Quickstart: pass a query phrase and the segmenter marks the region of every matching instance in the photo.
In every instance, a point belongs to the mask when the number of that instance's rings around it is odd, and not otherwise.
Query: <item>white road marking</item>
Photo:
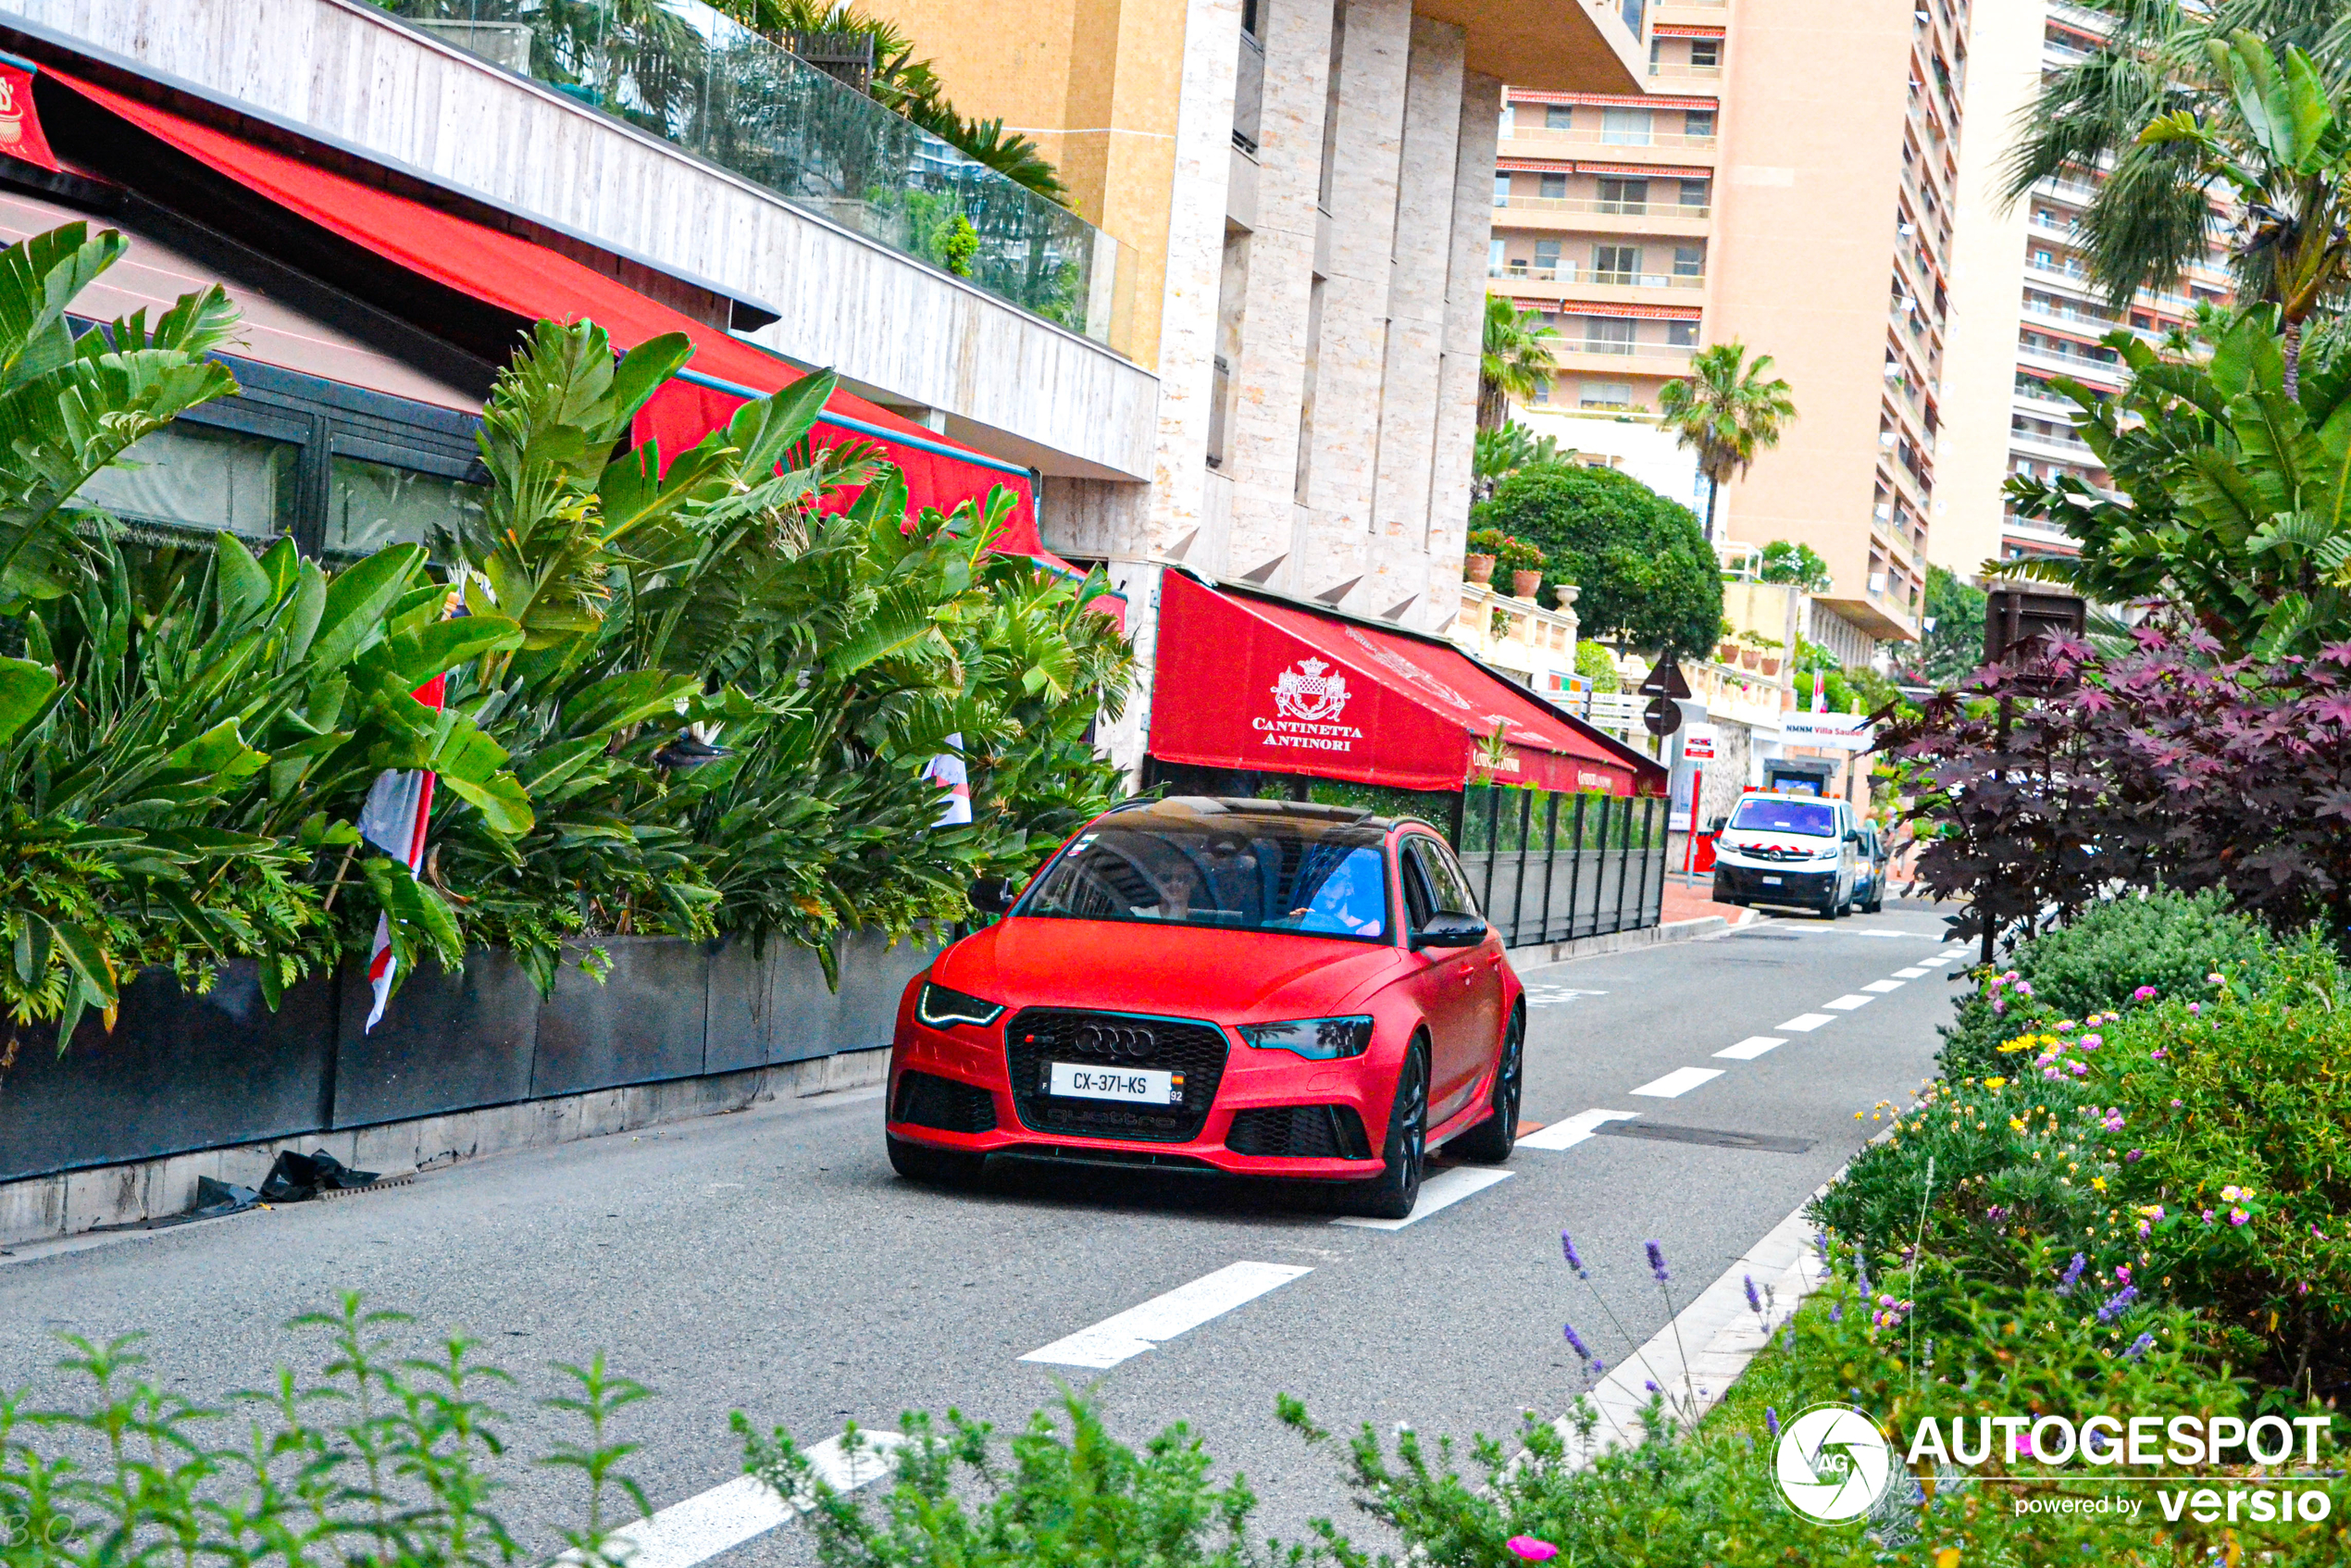
[[[743,1475],[616,1529],[606,1548],[615,1558],[625,1557],[631,1568],[690,1568],[786,1523],[814,1505],[812,1496],[787,1500],[756,1476]],[[854,1490],[889,1474],[892,1467],[891,1451],[905,1441],[900,1433],[866,1430],[864,1444],[854,1455],[843,1451],[840,1437],[826,1439],[805,1450],[818,1475],[838,1491]]]
[[[1926,967],[1913,966],[1895,971],[1895,977],[1900,979],[1914,979],[1922,977],[1930,972]]]
[[[1865,937],[1922,940],[1933,940],[1928,934],[1885,928],[1864,928],[1852,931],[1847,934]]]
[[[1539,1008],[1572,1002],[1581,998],[1606,995],[1607,991],[1543,984],[1528,986],[1524,994],[1529,1007]]]
[[[1242,1261],[1232,1264],[1020,1357],[1022,1362],[1109,1369],[1312,1271],[1307,1266]]]
[[[1961,945],[1955,945],[1943,950],[1946,955],[1957,958],[1964,958],[1972,955],[1974,951],[1972,947]]]
[[[1718,1058],[1739,1060],[1752,1060],[1786,1042],[1783,1038],[1756,1035],[1713,1054]]]
[[[1780,1030],[1793,1032],[1809,1032],[1836,1020],[1831,1014],[1807,1013],[1774,1026]]]
[[[1510,1170],[1481,1166],[1459,1166],[1438,1172],[1424,1180],[1413,1213],[1404,1219],[1393,1220],[1350,1216],[1338,1217],[1330,1223],[1353,1227],[1395,1230],[1407,1226],[1511,1176]]]
[[[1926,968],[1939,968],[1948,964],[1954,961],[1947,956],[1936,955],[1919,960],[1919,966]]]
[[[1609,1121],[1636,1118],[1639,1114],[1601,1109],[1593,1109],[1577,1113],[1517,1139],[1517,1147],[1556,1151],[1566,1150],[1595,1136],[1599,1126]]]
[[[1872,982],[1861,988],[1864,991],[1881,994],[1886,993],[1901,989],[1905,981],[1898,978],[1889,978]]]
[[[1873,996],[1853,993],[1847,994],[1822,1003],[1823,1007],[1843,1012],[1848,1012],[1868,1004],[1875,1000]]]
[[[1676,1098],[1717,1077],[1723,1076],[1723,1070],[1685,1066],[1628,1092],[1635,1095],[1657,1098]]]

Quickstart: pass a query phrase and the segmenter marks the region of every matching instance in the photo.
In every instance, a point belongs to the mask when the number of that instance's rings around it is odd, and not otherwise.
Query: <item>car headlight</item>
[[[1258,1049],[1287,1051],[1310,1060],[1330,1060],[1362,1055],[1369,1047],[1375,1021],[1368,1015],[1313,1018],[1238,1027],[1238,1031],[1248,1044]]]
[[[934,1028],[956,1024],[985,1026],[992,1023],[1004,1014],[1005,1006],[926,980],[918,998],[916,1014],[919,1022]]]

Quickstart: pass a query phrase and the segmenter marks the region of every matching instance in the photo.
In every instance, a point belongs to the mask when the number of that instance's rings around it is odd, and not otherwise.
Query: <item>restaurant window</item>
[[[300,446],[295,442],[183,419],[132,444],[118,466],[98,471],[79,491],[75,504],[99,509],[135,528],[227,533],[263,541],[292,531]]]
[[[323,550],[330,554],[360,555],[397,543],[425,545],[436,559],[454,559],[459,540],[475,533],[483,514],[487,487],[460,479],[338,454],[330,458],[329,506]]]

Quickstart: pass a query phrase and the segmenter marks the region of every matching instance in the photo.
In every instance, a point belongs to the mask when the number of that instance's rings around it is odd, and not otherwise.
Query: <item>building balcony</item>
[[[1590,198],[1561,198],[1514,195],[1496,198],[1497,230],[1539,230],[1548,233],[1567,231],[1602,235],[1643,235],[1702,237],[1709,231],[1711,207],[1656,202],[1605,201]]]
[[[2010,457],[2023,457],[2045,462],[2058,462],[2083,467],[2103,474],[2102,463],[2089,444],[2077,439],[2012,430],[2008,437]]]
[[[381,0],[383,7],[422,31],[529,77],[649,135],[658,137],[835,224],[946,272],[944,210],[979,216],[977,254],[956,272],[979,289],[1071,330],[1126,350],[1132,308],[1121,309],[1120,270],[1129,270],[1124,303],[1131,308],[1132,268],[1117,241],[1056,203],[1046,200],[699,0],[668,0],[675,27],[617,30],[586,51],[548,10],[512,0],[476,0],[453,22],[446,0]]]
[[[1720,81],[1724,68],[1720,65],[1708,66],[1653,61],[1648,67],[1648,75],[1653,79],[1685,81]]]
[[[2127,367],[2117,363],[2108,363],[2020,345],[2018,362],[2020,366],[2046,373],[2071,376],[2100,391],[2111,392],[2119,390],[2128,372]]]
[[[1626,140],[1623,133],[1591,128],[1560,130],[1521,127],[1502,137],[1499,148],[1501,156],[1544,157],[1560,156],[1561,149],[1595,149],[1611,161],[1673,164],[1710,158],[1719,142],[1715,135],[1691,135],[1676,132],[1652,132],[1644,140]]]
[[[1646,342],[1621,344],[1564,338],[1552,346],[1552,356],[1559,370],[1613,378],[1652,376],[1670,379],[1686,375],[1697,347]]]
[[[1706,278],[1665,273],[1624,273],[1564,265],[1555,268],[1489,268],[1489,280],[1509,284],[1510,292],[1522,299],[1559,300],[1571,312],[1577,302],[1689,306],[1698,303],[1694,296],[1705,287]]]

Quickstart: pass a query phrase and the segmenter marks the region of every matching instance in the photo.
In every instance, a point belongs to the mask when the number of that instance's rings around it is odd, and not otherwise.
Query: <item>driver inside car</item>
[[[1332,870],[1306,906],[1289,912],[1301,931],[1337,933],[1366,937],[1380,936],[1384,924],[1384,880],[1378,874],[1377,852],[1356,848]]]

